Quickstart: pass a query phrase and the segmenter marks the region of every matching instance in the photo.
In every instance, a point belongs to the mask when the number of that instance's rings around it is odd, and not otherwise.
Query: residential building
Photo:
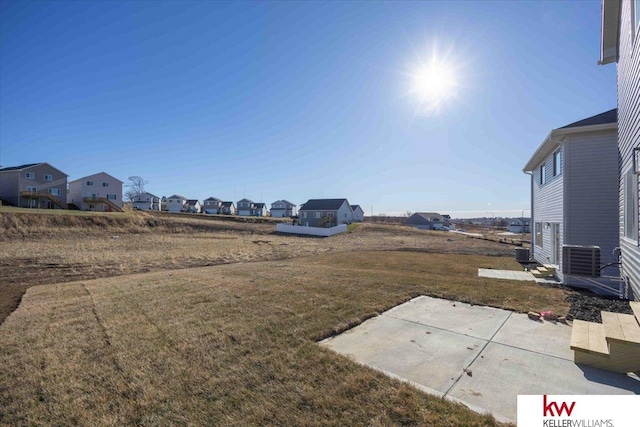
[[[614,249],[619,246],[618,229],[618,187],[617,110],[613,109],[551,131],[522,170],[531,175],[531,221],[533,225],[531,248],[531,256],[541,264],[553,266],[557,278],[569,285],[590,287],[597,291],[619,293],[619,281],[602,278],[597,280],[570,275],[563,265],[563,247],[569,245],[600,247],[601,265],[617,261]],[[618,277],[617,266],[613,266],[602,274]]]
[[[185,212],[192,213],[200,213],[202,212],[201,205],[199,201],[200,200],[192,199],[188,199],[185,204],[184,207]]]
[[[224,215],[235,215],[236,213],[236,208],[234,202],[228,201],[223,201],[220,207],[220,213]]]
[[[283,199],[272,203],[270,212],[272,217],[276,217],[280,218],[285,217],[292,217],[297,215],[296,205],[288,201]]]
[[[255,213],[255,202],[249,199],[243,198],[237,202],[237,214],[240,216],[253,216]]]
[[[114,212],[121,212],[123,203],[122,196],[122,192],[123,182],[116,178],[104,172],[100,172],[95,174],[74,180],[69,182],[69,188],[67,196],[67,203],[75,205],[79,209],[85,211]]]
[[[350,224],[352,221],[352,209],[347,199],[342,198],[340,199],[311,199],[302,205],[299,211],[299,225],[303,226],[320,227],[329,227],[344,224]]]
[[[161,210],[161,200],[159,197],[147,192],[144,192],[133,196],[133,208],[137,210],[153,210],[157,211]]]
[[[415,212],[404,221],[405,225],[411,226],[419,229],[434,230],[442,230],[447,229],[451,226],[450,217],[447,215],[443,215],[433,212]]]
[[[265,217],[263,216],[268,216],[269,211],[268,211],[265,203],[255,203],[253,214],[253,216],[260,216]]]
[[[507,231],[513,233],[530,233],[530,218],[517,218],[512,220],[508,223]]]
[[[363,222],[364,220],[364,210],[359,206],[361,205],[351,205],[353,213],[352,218],[353,222]]]
[[[67,209],[67,181],[68,175],[47,163],[43,162],[10,167],[0,168],[0,198],[15,206],[37,208],[58,208]]]
[[[173,195],[167,198],[167,210],[170,212],[185,212],[185,206],[187,202],[188,198],[178,195]]]
[[[209,197],[203,201],[203,212],[209,214],[217,214],[221,213],[221,206],[223,202],[222,200],[213,197]]]
[[[617,137],[618,161],[617,197],[618,215],[616,221],[619,225],[618,230],[621,252],[621,276],[626,286],[624,296],[640,300],[640,245],[638,229],[639,202],[638,191],[638,175],[640,171],[640,0],[603,0],[602,9],[601,50],[600,64],[617,63],[618,132]]]

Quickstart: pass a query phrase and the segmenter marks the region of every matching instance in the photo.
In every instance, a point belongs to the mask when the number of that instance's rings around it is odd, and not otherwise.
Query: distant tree
[[[124,186],[128,189],[124,192],[124,196],[130,201],[133,201],[134,197],[145,192],[145,186],[149,183],[140,176],[132,176],[128,178],[129,183]]]
[[[403,216],[408,218],[409,217],[413,214],[412,213],[411,211],[406,211],[403,215]]]

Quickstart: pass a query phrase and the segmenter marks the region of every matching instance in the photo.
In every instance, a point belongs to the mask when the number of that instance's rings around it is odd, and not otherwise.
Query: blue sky
[[[529,205],[529,177],[520,170],[550,130],[616,107],[615,67],[599,67],[600,1],[494,2],[320,2],[108,1],[0,1],[0,165],[8,166],[45,161],[66,172],[72,180],[104,170],[124,181],[136,174],[148,180],[147,190],[159,195],[179,194],[201,200],[210,196],[236,201],[244,197],[269,203],[284,198],[300,204],[311,198],[346,198],[370,212],[438,211],[456,216],[519,216]],[[434,58],[449,65],[446,72],[454,82],[438,107],[426,109],[422,98],[412,91],[417,68]]]

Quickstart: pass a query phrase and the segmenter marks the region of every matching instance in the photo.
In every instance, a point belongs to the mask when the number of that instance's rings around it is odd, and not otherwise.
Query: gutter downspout
[[[531,240],[530,249],[530,260],[534,258],[534,252],[535,244],[534,246],[535,232],[534,209],[533,197],[534,183],[534,179],[533,172],[524,171],[524,173],[530,175],[530,213],[531,217],[530,222],[530,236]]]

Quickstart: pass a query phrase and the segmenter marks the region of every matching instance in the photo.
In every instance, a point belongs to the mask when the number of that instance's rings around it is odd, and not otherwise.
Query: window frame
[[[117,195],[115,194],[107,194],[107,200],[117,200]]]
[[[623,237],[628,240],[633,242],[634,245],[638,246],[638,175],[634,173],[633,169],[631,167],[626,170],[624,177],[624,218]]]
[[[56,196],[60,196],[61,194],[61,190],[56,188],[50,188],[49,190],[49,194]]]
[[[86,186],[92,186],[92,187],[94,186],[94,182],[92,181],[86,181]]]
[[[561,165],[561,156],[560,149],[557,149],[553,154],[553,177],[559,176],[561,173],[562,168]]]
[[[546,162],[541,164],[539,169],[540,177],[539,184],[541,185],[545,185],[546,183]]]
[[[543,227],[543,223],[541,222],[535,222],[534,237],[534,245],[542,249],[543,247],[543,237],[542,233]]]
[[[25,179],[29,179],[31,180],[35,179],[35,173],[33,172],[25,172]]]
[[[109,187],[109,183],[107,182],[103,182],[102,185],[102,187]]]
[[[49,174],[45,174],[43,175],[44,181],[53,181],[53,175]]]

